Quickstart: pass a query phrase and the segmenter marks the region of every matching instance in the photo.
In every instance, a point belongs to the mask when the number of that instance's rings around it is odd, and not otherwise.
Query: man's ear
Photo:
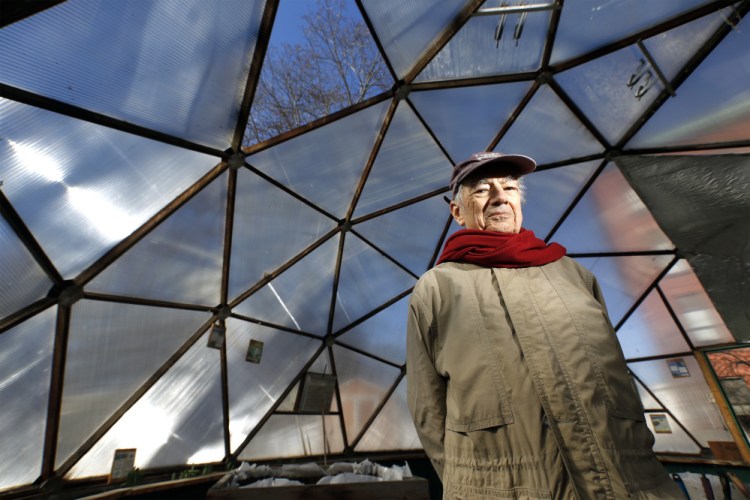
[[[465,226],[463,214],[461,214],[461,210],[458,204],[451,200],[450,205],[450,211],[453,218],[459,226]]]

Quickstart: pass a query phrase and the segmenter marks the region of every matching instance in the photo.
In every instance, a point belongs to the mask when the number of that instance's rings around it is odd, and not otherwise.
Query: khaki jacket
[[[543,266],[517,269],[487,268],[465,263],[444,263],[428,271],[418,282],[411,297],[407,333],[408,401],[420,439],[443,482],[445,499],[496,498],[570,498],[591,499],[650,498],[657,499],[685,498],[652,453],[653,437],[644,421],[643,409],[593,275],[569,257]]]

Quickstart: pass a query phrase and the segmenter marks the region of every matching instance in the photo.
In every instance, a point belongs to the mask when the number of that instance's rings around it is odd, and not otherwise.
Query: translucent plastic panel
[[[750,76],[750,59],[747,54],[747,48],[750,44],[750,30],[745,19],[737,29],[732,30],[714,50],[677,90],[677,96],[665,102],[648,122],[628,144],[628,148],[654,147],[658,146],[712,143],[747,139],[750,128],[750,89],[746,84]]]
[[[449,206],[443,199],[443,194],[431,198],[369,220],[354,226],[354,230],[414,273],[420,275],[426,271],[440,237],[445,219],[449,213]]]
[[[235,309],[236,313],[275,324],[322,336],[327,333],[334,275],[339,242],[339,237],[333,237],[240,304]]]
[[[255,324],[230,318],[227,322],[227,361],[229,384],[229,404],[231,449],[237,449],[252,430],[269,410],[321,345],[321,341],[268,328]],[[259,363],[246,362],[246,356],[251,339],[262,342],[262,356]]]
[[[646,250],[668,250],[675,247],[659,227],[650,212],[615,165],[610,163],[602,172],[554,235],[555,240],[564,245],[571,252],[641,251]]]
[[[354,215],[361,216],[445,186],[449,182],[452,165],[418,119],[408,104],[401,100],[384,139],[355,210]]]
[[[337,331],[415,284],[416,279],[404,271],[354,235],[350,233],[346,236],[336,299],[333,331]]]
[[[443,33],[460,11],[471,2],[464,0],[432,0],[420,2],[404,2],[400,0],[366,0],[362,2],[368,17],[392,67],[400,80],[413,67],[423,53],[430,48],[434,40]]]
[[[0,218],[0,247],[2,251],[0,255],[0,281],[3,285],[0,289],[0,318],[3,318],[29,304],[46,296],[52,285],[52,282],[3,218]]]
[[[388,451],[393,450],[408,450],[421,449],[422,447],[416,432],[407,404],[406,378],[404,378],[393,393],[386,404],[355,447],[355,451],[360,452]]]
[[[229,0],[210,5],[198,0],[165,0],[145,5],[137,0],[127,0],[104,4],[95,0],[78,0],[67,2],[7,27],[0,32],[0,50],[4,55],[0,64],[0,72],[5,83],[126,121],[222,149],[228,148],[235,127],[265,3]]]
[[[130,397],[210,317],[208,313],[87,300],[83,300],[73,306],[70,325],[56,463],[60,465]]]
[[[663,410],[663,408],[651,395],[644,387],[641,383],[634,379],[633,379],[636,387],[638,391],[641,401],[645,410]]]
[[[200,192],[93,280],[86,288],[90,291],[99,291],[107,293],[213,306],[220,302],[220,289],[223,257],[224,225],[226,214],[227,178],[228,174],[224,174]]]
[[[342,453],[344,449],[343,438],[339,416],[303,415],[273,415],[240,453],[238,459],[244,461],[273,460],[295,457],[318,456],[334,453]]]
[[[551,169],[534,172],[524,177],[525,191],[525,200],[522,207],[524,228],[534,231],[537,237],[544,239],[549,233],[601,162],[598,160]]]
[[[485,150],[531,86],[529,82],[517,82],[505,84],[466,87],[409,93],[409,99],[451,156],[455,163],[469,157],[472,153]]]
[[[627,0],[614,2],[606,0],[583,0],[565,4],[562,10],[552,55],[552,64],[592,51],[597,48],[660,23],[708,2],[708,0],[663,0],[656,2],[645,0]]]
[[[684,376],[685,370],[677,370],[682,376],[673,376],[670,366],[678,362],[664,359],[632,363],[628,365],[630,369],[655,395],[664,405],[704,447],[708,447],[708,441],[732,441],[732,437],[727,430],[711,392],[694,357],[690,356],[680,357],[689,376]]]
[[[110,473],[114,451],[120,448],[136,448],[135,468],[146,469],[173,465],[218,462],[224,458],[223,426],[220,365],[220,351],[207,347],[208,334],[204,334],[178,361],[104,436],[66,475],[66,479],[105,475]]]
[[[350,443],[359,435],[367,421],[371,418],[400,373],[398,369],[382,363],[339,346],[334,346],[333,350],[339,387],[341,395],[346,431]]]
[[[652,291],[616,333],[626,358],[640,358],[660,355],[686,352],[691,350],[666,308],[660,296],[656,291]]]
[[[575,260],[590,270],[596,277],[605,299],[611,321],[613,325],[617,324],[638,299],[672,260],[672,255],[658,255],[654,256],[600,257],[596,258],[579,258]]]
[[[637,45],[632,45],[559,74],[555,78],[571,98],[611,144],[616,144],[622,136],[655,100],[664,87],[656,72],[650,65],[646,57]]]
[[[526,154],[533,157],[539,165],[603,152],[603,147],[579,121],[550,88],[544,84],[536,93],[494,150],[504,152]]]
[[[406,322],[409,297],[407,296],[340,336],[337,341],[399,364],[405,364],[406,328]]]
[[[383,121],[389,102],[385,101],[306,133],[249,157],[246,161],[338,218],[344,218]]]
[[[686,260],[680,260],[667,274],[659,284],[682,326],[695,346],[703,346],[734,342],[734,338],[717,312],[713,304],[689,264]]]
[[[230,299],[244,291],[261,279],[265,273],[273,271],[289,259],[299,253],[324,234],[336,226],[336,221],[327,218],[290,195],[274,187],[246,169],[240,169],[238,173],[229,282],[229,295]]]
[[[64,277],[71,278],[140,226],[217,163],[216,158],[164,144],[10,101],[0,99],[0,156],[4,167],[3,190],[34,235]]]
[[[535,71],[540,67],[551,15],[551,11],[538,11],[534,12],[510,14],[503,17],[497,15],[472,17],[425,68],[415,81],[433,81],[490,76],[513,73]],[[489,0],[481,7],[488,8],[510,5],[514,6],[527,3],[523,1],[515,2]],[[503,22],[503,34],[498,42],[493,36],[499,24]],[[520,33],[520,38],[514,37],[514,31]]]
[[[692,440],[682,427],[667,413],[648,413],[646,416],[646,423],[653,434],[655,439],[655,443],[653,449],[656,453],[671,453],[700,454],[701,450],[699,446]]]
[[[31,483],[39,477],[41,472],[49,393],[50,375],[57,308],[50,308],[0,335],[0,406],[3,410],[0,426],[0,490]]]

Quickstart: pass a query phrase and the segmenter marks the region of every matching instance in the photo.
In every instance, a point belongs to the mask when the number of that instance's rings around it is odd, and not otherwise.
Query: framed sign
[[[115,449],[110,476],[110,482],[124,480],[126,479],[128,474],[134,467],[135,461],[136,449]]]
[[[666,362],[669,368],[673,378],[679,378],[690,377],[690,374],[683,358],[673,358],[671,359],[667,359]]]
[[[649,414],[650,419],[655,433],[672,433],[668,418],[666,414]]]
[[[255,340],[250,340],[246,356],[246,361],[253,363],[260,363],[262,355],[263,346],[263,342]]]
[[[219,325],[215,325],[210,333],[207,345],[208,347],[220,350],[225,341],[225,333],[226,329]]]

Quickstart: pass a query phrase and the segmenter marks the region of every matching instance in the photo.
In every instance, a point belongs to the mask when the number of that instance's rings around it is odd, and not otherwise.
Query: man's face
[[[471,178],[463,183],[461,197],[458,204],[451,202],[451,213],[457,223],[467,229],[472,229],[510,233],[519,233],[522,225],[521,195],[518,180],[509,177],[507,168],[501,167],[484,169],[478,177]]]

